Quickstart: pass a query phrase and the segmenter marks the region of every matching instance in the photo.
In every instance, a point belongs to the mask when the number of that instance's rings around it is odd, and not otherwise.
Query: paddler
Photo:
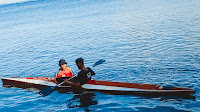
[[[69,81],[70,80],[66,80],[64,81],[71,85],[74,86],[80,87],[82,85],[86,83],[91,80],[91,76],[96,74],[94,72],[90,67],[86,67],[84,66],[84,62],[83,58],[78,58],[77,60],[76,58],[76,62],[75,60],[77,67],[80,69],[78,70],[82,70],[78,73],[77,77],[73,78],[72,82],[71,80]]]
[[[56,76],[56,80],[59,84],[60,83],[64,81],[64,79],[69,79],[67,78],[73,77],[73,73],[71,68],[69,67],[67,67],[67,63],[64,59],[60,59],[59,62],[59,64],[60,68],[58,73],[57,71],[55,78]]]

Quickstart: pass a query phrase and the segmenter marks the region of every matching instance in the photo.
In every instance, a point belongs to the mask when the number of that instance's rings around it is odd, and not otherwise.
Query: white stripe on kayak
[[[134,92],[185,92],[190,90],[157,90],[143,89],[132,88],[120,87],[109,86],[99,85],[88,84],[84,84],[84,85],[81,86],[85,89],[96,90],[106,90],[110,91],[108,90],[113,91],[124,91],[129,92],[127,91]]]
[[[2,77],[2,79],[10,80],[24,82],[29,83],[42,85],[49,86],[56,86],[56,84],[52,82],[41,80],[32,79],[20,78],[10,78]]]

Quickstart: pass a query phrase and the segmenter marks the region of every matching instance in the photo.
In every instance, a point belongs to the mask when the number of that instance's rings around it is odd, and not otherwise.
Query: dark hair
[[[83,63],[84,65],[84,59],[82,58],[77,58],[75,62],[78,63]]]

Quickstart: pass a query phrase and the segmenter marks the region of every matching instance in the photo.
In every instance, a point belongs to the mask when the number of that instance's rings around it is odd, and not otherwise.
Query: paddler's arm
[[[55,74],[55,77],[58,78],[58,75],[60,71],[59,69]]]
[[[73,82],[66,79],[65,82],[71,85],[72,86],[82,87],[80,85],[80,82]]]

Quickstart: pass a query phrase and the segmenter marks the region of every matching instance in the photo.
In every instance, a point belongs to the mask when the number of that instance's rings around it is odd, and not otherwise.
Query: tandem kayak
[[[193,98],[192,94],[196,93],[195,92],[195,90],[187,88],[173,87],[164,86],[149,84],[128,83],[119,82],[103,81],[94,80],[90,80],[90,81],[83,85],[82,86],[82,90],[86,91],[90,90],[94,91],[98,91],[110,94],[125,95],[133,95],[149,97],[162,96],[167,96],[171,97],[173,96],[178,97],[189,98]],[[53,77],[2,77],[1,79],[3,82],[3,86],[6,87],[17,87],[26,89],[27,88],[35,88],[41,90],[48,86],[56,86],[57,84],[56,79]],[[68,85],[62,85],[55,89],[58,90],[73,90],[73,87],[72,87]]]

